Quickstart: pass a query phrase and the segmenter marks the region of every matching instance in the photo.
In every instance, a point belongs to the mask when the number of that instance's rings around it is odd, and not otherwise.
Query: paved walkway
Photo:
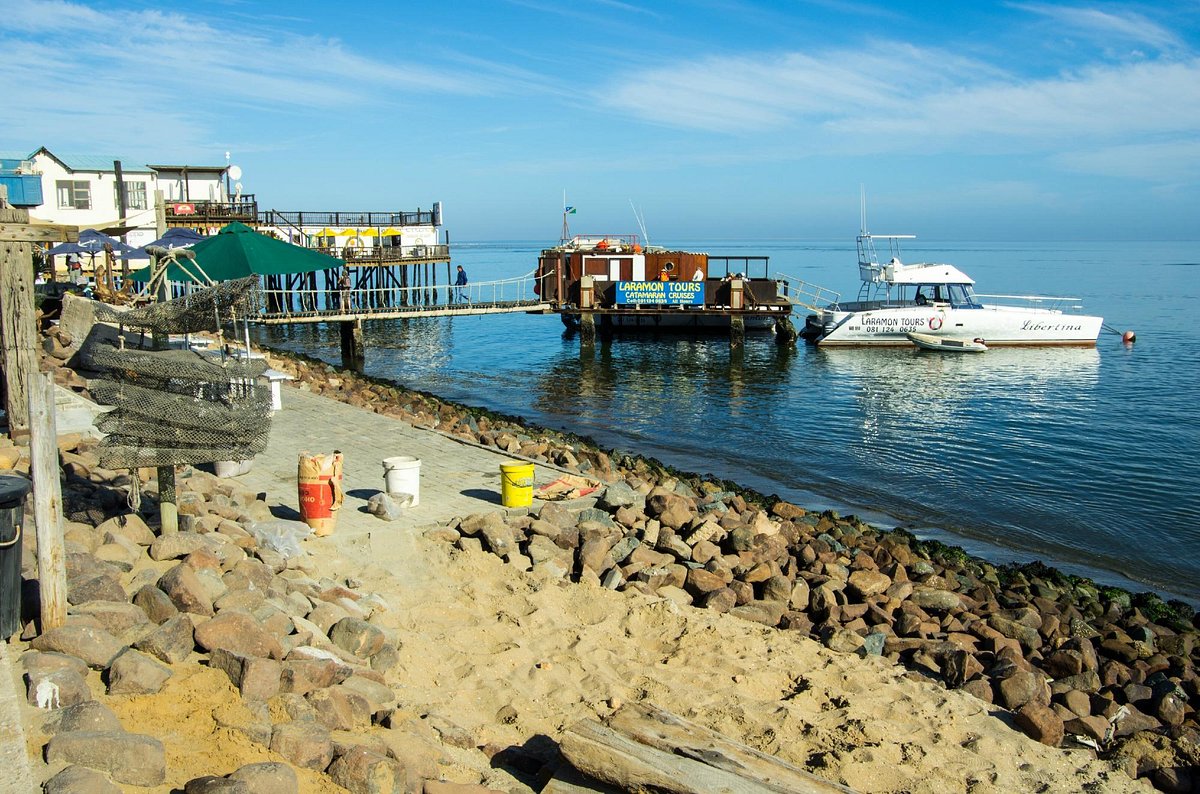
[[[493,448],[461,442],[439,432],[413,427],[409,422],[378,414],[299,389],[285,387],[282,392],[282,410],[274,414],[269,445],[255,460],[249,472],[231,479],[247,489],[265,493],[275,516],[298,519],[297,465],[300,452],[326,453],[341,449],[344,456],[343,486],[346,495],[331,539],[340,547],[369,545],[379,562],[416,552],[410,541],[419,531],[449,519],[501,508],[500,464],[516,459]],[[420,459],[419,505],[404,509],[399,520],[387,522],[365,511],[369,498],[384,489],[383,459],[403,455]],[[539,463],[535,468],[535,481],[539,485],[558,476],[558,472]]]
[[[26,793],[40,791],[39,787],[34,781],[28,757],[21,705],[25,699],[25,692],[18,663],[12,657],[7,642],[0,640],[0,770],[0,792]]]

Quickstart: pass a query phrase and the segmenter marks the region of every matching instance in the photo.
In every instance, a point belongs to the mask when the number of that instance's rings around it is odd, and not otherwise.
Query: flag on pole
[[[564,209],[564,214],[576,214],[576,208],[573,206],[565,206]]]

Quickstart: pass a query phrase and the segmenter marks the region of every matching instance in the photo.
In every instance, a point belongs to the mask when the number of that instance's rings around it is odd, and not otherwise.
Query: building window
[[[80,181],[58,180],[56,184],[58,199],[58,205],[60,209],[91,209],[90,185],[88,181]]]
[[[144,210],[148,208],[146,182],[137,182],[125,181],[126,199],[127,201],[126,210]],[[120,199],[116,181],[114,183],[114,206],[120,208]]]

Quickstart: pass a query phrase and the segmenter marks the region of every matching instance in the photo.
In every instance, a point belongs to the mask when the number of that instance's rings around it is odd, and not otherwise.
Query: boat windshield
[[[977,308],[981,306],[976,298],[971,285],[967,284],[922,284],[917,286],[914,296],[914,302],[920,305],[935,303],[946,304],[958,308]]]

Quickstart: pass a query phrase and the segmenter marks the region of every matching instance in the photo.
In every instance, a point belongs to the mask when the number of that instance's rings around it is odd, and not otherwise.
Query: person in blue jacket
[[[467,291],[466,286],[468,283],[468,277],[462,265],[457,266],[457,276],[454,284],[455,288],[454,293],[454,297],[455,301],[467,302]]]

